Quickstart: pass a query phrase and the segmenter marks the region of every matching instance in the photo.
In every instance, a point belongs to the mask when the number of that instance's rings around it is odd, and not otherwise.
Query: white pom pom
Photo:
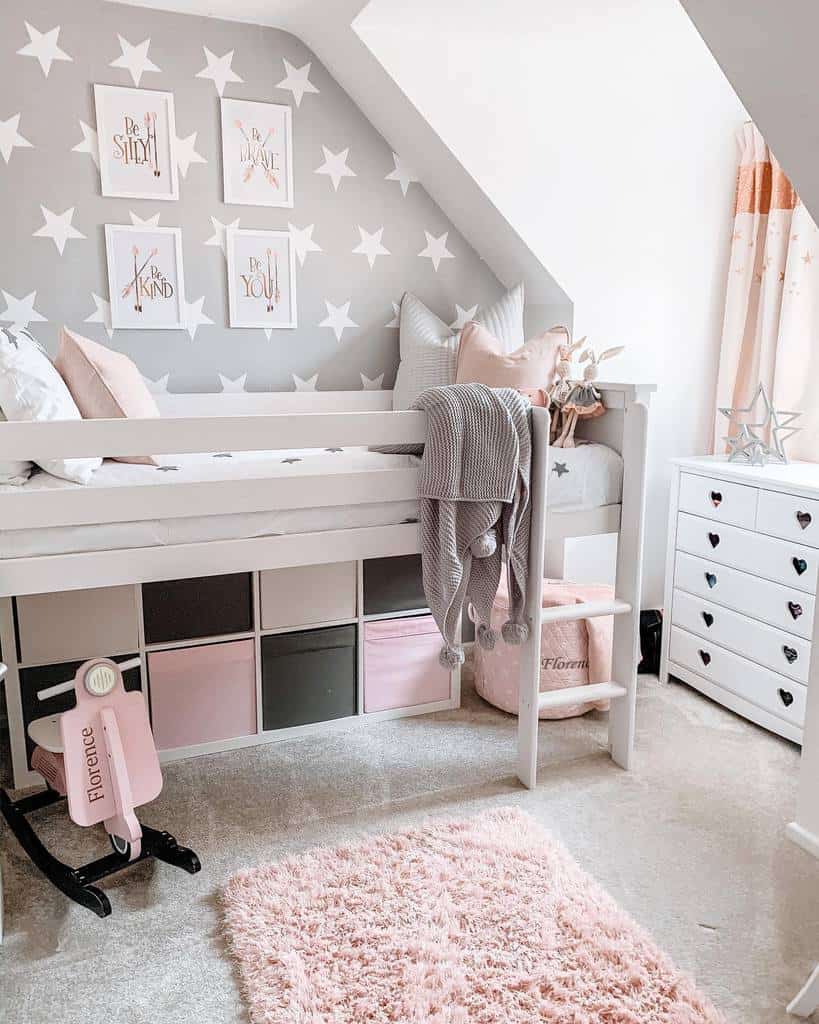
[[[479,559],[489,557],[495,553],[497,549],[497,536],[494,528],[490,528],[470,545],[472,556]]]

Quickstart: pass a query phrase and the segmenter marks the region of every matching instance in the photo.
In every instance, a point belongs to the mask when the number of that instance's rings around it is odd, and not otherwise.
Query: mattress
[[[145,547],[395,525],[418,520],[417,502],[412,500],[312,508],[281,509],[249,513],[209,515],[205,513],[184,517],[89,525],[0,531],[0,558],[9,558]],[[365,448],[333,448],[324,449],[162,456],[157,467],[105,461],[86,487],[153,486],[160,484],[320,475],[414,467],[420,463],[416,455],[376,453]],[[622,458],[610,448],[597,444],[582,444],[574,449],[549,449],[548,503],[551,510],[572,512],[621,502]],[[23,487],[28,491],[52,491],[77,489],[81,486],[39,471]],[[2,484],[0,494],[18,492],[20,488]]]

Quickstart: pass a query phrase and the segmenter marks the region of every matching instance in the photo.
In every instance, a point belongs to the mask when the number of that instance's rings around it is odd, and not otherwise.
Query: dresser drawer
[[[753,529],[755,525],[758,492],[756,488],[692,474],[682,473],[680,479],[679,510],[705,517],[716,521]]]
[[[812,594],[816,594],[819,553],[813,549],[725,524],[717,524],[711,521],[681,512],[678,517],[676,544],[678,549],[781,583]]]
[[[802,545],[819,548],[819,501],[772,491],[760,490],[756,526],[760,532],[794,541]]]
[[[808,639],[812,637],[814,609],[814,597],[797,590],[765,580],[696,556],[678,552],[676,556],[674,583],[675,587],[765,622],[775,627]]]
[[[796,681],[807,684],[812,644],[807,640],[774,628],[731,610],[676,589],[673,596],[672,624],[729,649]]]
[[[740,656],[702,639],[678,627],[672,627],[669,659],[675,664],[688,669],[774,715],[801,728],[804,722],[807,687],[781,676]]]

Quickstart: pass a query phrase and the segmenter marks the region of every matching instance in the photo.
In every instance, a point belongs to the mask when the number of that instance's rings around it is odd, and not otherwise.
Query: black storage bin
[[[364,614],[377,614],[426,609],[427,605],[423,589],[422,576],[421,556],[418,554],[365,560],[363,570]]]
[[[267,731],[355,715],[357,708],[357,679],[356,626],[350,625],[316,630],[265,636],[261,640],[263,717],[263,728]]]
[[[146,583],[142,585],[143,614],[146,643],[152,644],[247,632],[253,629],[251,574],[241,573],[190,579]]]
[[[74,707],[76,703],[74,689],[41,702],[37,697],[38,691],[73,678],[83,661],[73,661],[63,663],[20,669],[19,674],[22,710],[26,733],[27,755],[29,761],[35,745],[28,736],[28,726],[31,721],[66,711]],[[124,683],[126,691],[140,690],[140,672],[138,666],[124,672]],[[127,661],[137,654],[115,656],[112,660],[118,662]]]

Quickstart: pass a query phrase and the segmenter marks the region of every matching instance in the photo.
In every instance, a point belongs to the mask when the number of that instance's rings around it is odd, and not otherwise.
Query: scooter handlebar
[[[74,688],[75,684],[76,676],[64,682],[53,685],[37,692],[37,696],[38,700],[43,701],[55,696],[68,692]],[[121,673],[141,665],[141,659],[138,655],[137,657],[116,664]],[[5,665],[0,670],[0,679],[5,671]]]

